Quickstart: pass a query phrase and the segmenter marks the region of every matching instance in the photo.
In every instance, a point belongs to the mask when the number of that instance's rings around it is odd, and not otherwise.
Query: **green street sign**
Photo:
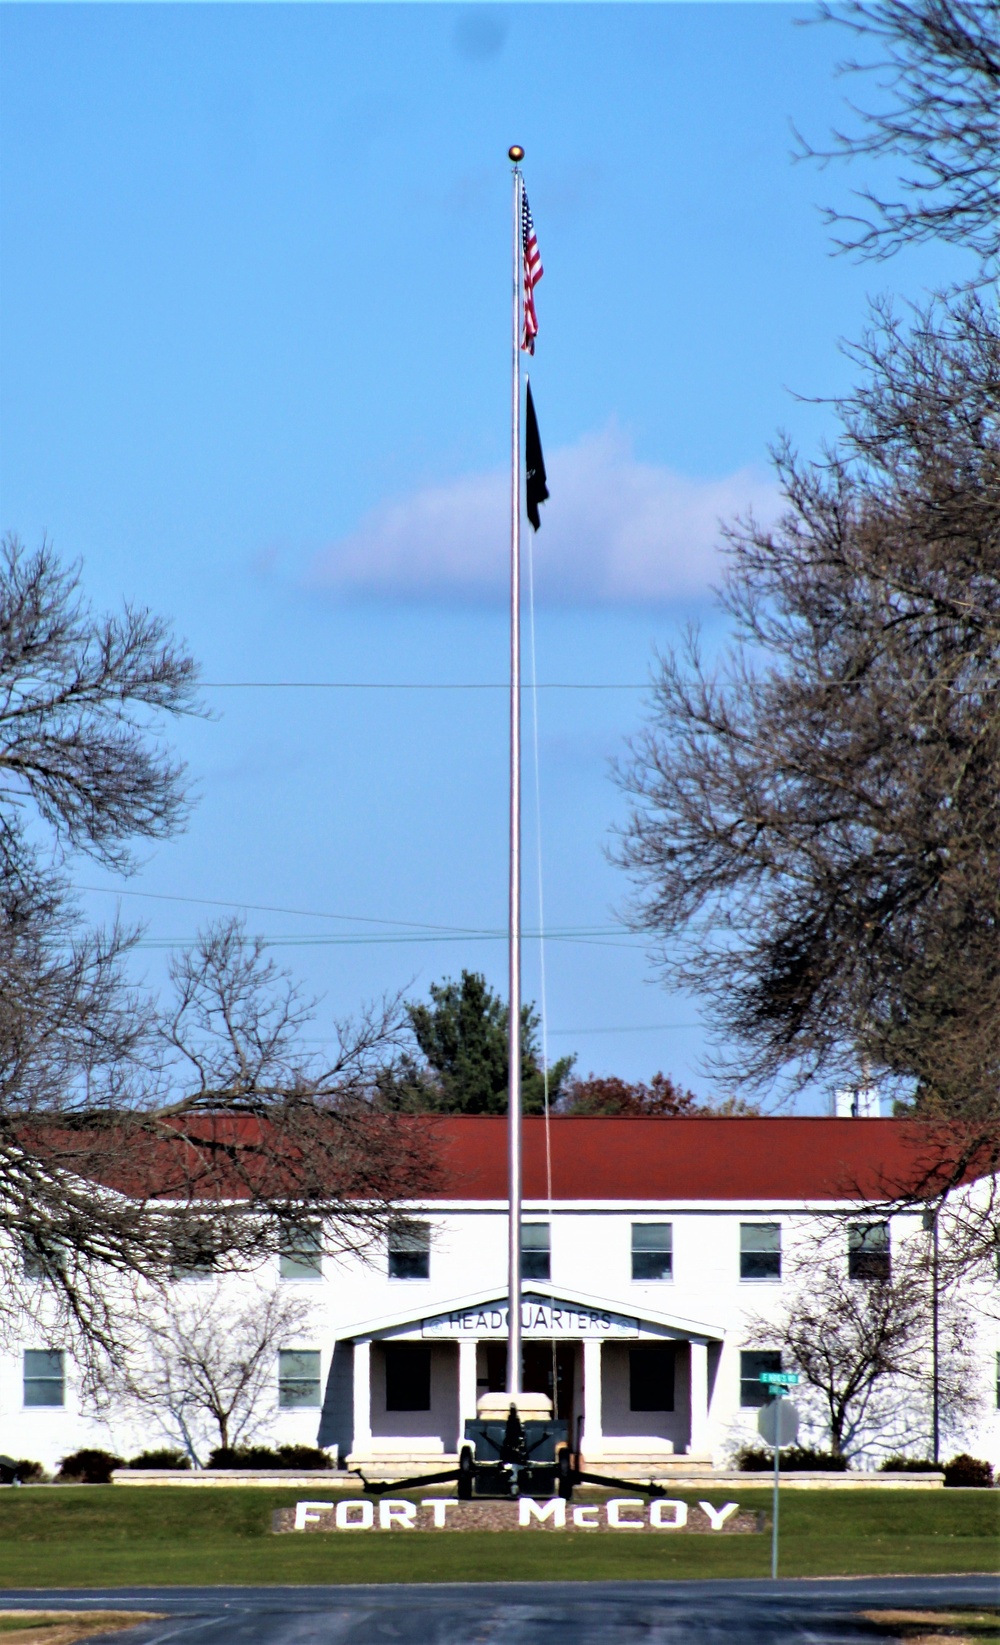
[[[798,1373],[784,1372],[766,1372],[759,1374],[759,1379],[762,1383],[783,1386],[789,1386],[799,1383],[800,1377]]]

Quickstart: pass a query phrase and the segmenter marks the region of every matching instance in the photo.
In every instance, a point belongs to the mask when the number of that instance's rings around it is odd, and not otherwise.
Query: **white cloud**
[[[612,429],[546,455],[551,499],[542,509],[542,527],[535,541],[536,596],[541,602],[573,604],[657,604],[702,593],[719,573],[719,521],[751,507],[766,519],[776,513],[777,495],[772,481],[751,467],[716,480],[693,480],[660,465],[638,462],[625,439]],[[352,533],[319,553],[308,578],[313,586],[400,600],[439,598],[497,602],[506,597],[509,547],[509,478],[497,471],[463,477],[372,510]]]

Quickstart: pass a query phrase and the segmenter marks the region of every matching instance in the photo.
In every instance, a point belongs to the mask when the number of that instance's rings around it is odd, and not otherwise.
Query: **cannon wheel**
[[[466,1447],[460,1452],[459,1463],[457,1493],[459,1500],[467,1501],[472,1499],[474,1474],[472,1452]]]
[[[571,1500],[574,1482],[574,1473],[571,1454],[567,1445],[559,1449],[557,1456],[557,1491],[559,1496],[566,1500]]]

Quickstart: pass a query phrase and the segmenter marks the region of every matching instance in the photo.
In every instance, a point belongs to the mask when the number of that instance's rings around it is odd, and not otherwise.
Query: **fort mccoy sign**
[[[704,1500],[692,1505],[679,1499],[659,1498],[648,1502],[640,1497],[616,1497],[600,1502],[571,1503],[559,1496],[544,1500],[523,1496],[515,1500],[477,1499],[466,1501],[446,1497],[415,1499],[347,1497],[337,1503],[307,1500],[276,1511],[273,1524],[275,1532],[539,1530],[574,1530],[624,1532],[761,1532],[764,1517],[756,1512],[741,1512],[737,1502],[716,1505]]]

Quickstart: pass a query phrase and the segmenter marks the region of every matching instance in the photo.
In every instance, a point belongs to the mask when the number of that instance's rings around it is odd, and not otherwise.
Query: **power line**
[[[426,940],[436,940],[437,935],[450,938],[506,936],[506,929],[444,925],[368,916],[350,915],[274,905],[260,905],[221,899],[159,893],[117,887],[76,884],[71,888],[85,892],[257,912],[263,912],[384,926],[429,934]],[[563,933],[593,937],[621,934],[621,925],[591,925],[561,927]],[[310,939],[296,937],[268,939],[275,941],[305,941]],[[348,940],[355,940],[354,934],[347,934]],[[331,938],[317,941],[336,941],[341,939]],[[384,940],[374,936],[373,941]]]
[[[274,681],[199,681],[199,688],[209,690],[329,690],[384,691],[412,690],[419,691],[510,691],[510,682],[432,682],[410,681],[387,682],[359,681]],[[538,682],[537,690],[596,691],[636,691],[650,689],[650,682],[556,682]],[[521,690],[526,691],[530,688],[526,683]]]
[[[299,935],[261,935],[260,940],[265,948],[406,945],[436,943],[507,942],[507,930],[470,932],[356,934],[350,933],[327,936]],[[590,946],[608,946],[636,951],[642,947],[642,942],[630,942],[623,939],[576,932],[549,931],[545,932],[546,940]],[[152,950],[168,950],[193,946],[197,939],[190,937],[143,936],[137,939],[136,948]],[[540,941],[540,932],[525,931],[521,934],[526,941]]]
[[[648,1025],[626,1025],[607,1027],[549,1029],[550,1036],[581,1036],[632,1033],[641,1033],[702,1028],[703,1023],[663,1023]]]
[[[135,897],[203,906],[227,908],[252,912],[264,912],[366,924],[374,924],[425,932],[431,932],[457,936],[482,934],[484,928],[471,928],[368,916],[352,915],[274,905],[260,905],[221,899],[158,893],[120,888],[77,885],[72,889],[93,893]]]
[[[439,692],[498,691],[506,693],[510,691],[510,681],[469,681],[435,682],[426,681],[286,680],[247,680],[243,681],[198,681],[199,689],[224,691],[277,690],[363,691],[382,692],[408,691]],[[784,678],[764,676],[758,679],[733,680],[717,679],[680,679],[677,683],[694,691],[707,687],[713,694],[750,692],[785,685],[799,685],[801,689],[818,692],[847,691],[862,693],[866,684],[864,679],[802,682]],[[658,690],[662,683],[658,678],[651,678],[642,682],[598,682],[564,681],[538,682],[536,689],[540,691],[602,692],[637,692]],[[959,692],[964,687],[951,681],[948,689]],[[526,693],[531,687],[526,682],[521,688]]]

